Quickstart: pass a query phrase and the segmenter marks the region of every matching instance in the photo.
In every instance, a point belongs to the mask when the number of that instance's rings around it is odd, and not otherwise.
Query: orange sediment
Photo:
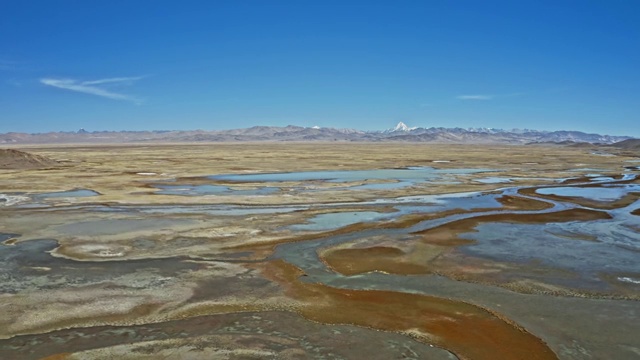
[[[70,355],[72,355],[73,354],[68,352],[66,353],[60,353],[44,357],[39,360],[63,360],[68,359]]]
[[[554,205],[553,204],[540,200],[535,200],[533,199],[510,195],[504,195],[495,199],[500,203],[507,209],[530,210],[542,210],[550,208]]]
[[[529,214],[499,214],[483,215],[459,220],[415,233],[421,235],[421,239],[413,241],[414,245],[408,252],[392,246],[379,246],[348,248],[331,248],[320,251],[320,257],[331,269],[344,275],[354,275],[374,271],[380,271],[388,273],[404,275],[423,274],[443,271],[434,262],[440,255],[450,251],[457,246],[472,244],[473,240],[462,239],[457,236],[463,233],[472,231],[479,223],[492,222],[542,223],[551,222],[586,221],[611,218],[607,213],[585,209],[572,209],[551,213]],[[519,202],[518,198],[510,197],[509,201]]]
[[[446,234],[450,238],[455,238],[459,233],[471,231],[476,226],[481,223],[495,222],[518,223],[527,223],[529,224],[555,222],[584,221],[589,221],[607,219],[611,219],[611,215],[605,212],[579,208],[577,209],[571,209],[554,212],[530,214],[497,214],[483,215],[454,221],[440,226],[417,232],[415,234],[430,235],[441,235],[439,236],[433,236],[437,239]],[[427,236],[424,241],[431,241]]]
[[[389,273],[409,275],[414,274],[426,274],[430,272],[429,268],[424,265],[411,262],[403,251],[395,247],[375,246],[376,247],[345,249],[331,249],[324,251],[320,254],[322,260],[332,269],[344,275],[349,276],[374,271],[381,271]]]
[[[320,284],[301,282],[298,278],[303,274],[301,270],[283,261],[279,260],[261,265],[266,277],[281,284],[289,297],[298,302],[297,312],[311,320],[329,324],[348,324],[410,335],[420,341],[433,344],[449,350],[461,359],[528,359],[533,360],[558,359],[544,342],[521,328],[482,308],[462,302],[429,296],[389,291],[354,290],[335,288]]]

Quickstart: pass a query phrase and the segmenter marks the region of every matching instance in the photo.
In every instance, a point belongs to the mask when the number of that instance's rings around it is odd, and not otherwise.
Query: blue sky
[[[162,1],[23,1],[0,1],[0,131],[41,132],[62,130],[225,129],[264,125],[282,126],[290,124],[375,130],[388,128],[403,120],[410,126],[522,128],[553,130],[565,129],[640,137],[640,1],[510,1]]]

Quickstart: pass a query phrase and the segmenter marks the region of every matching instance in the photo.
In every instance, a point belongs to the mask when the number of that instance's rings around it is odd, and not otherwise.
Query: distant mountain
[[[383,131],[383,139],[389,141],[418,141],[460,143],[486,143],[509,144],[552,143],[576,143],[609,144],[632,138],[625,136],[616,136],[592,134],[576,131],[541,131],[526,129],[522,130],[518,129],[507,130],[491,128],[437,128],[409,127],[401,121],[394,129]]]
[[[611,144],[610,146],[626,150],[640,150],[640,139],[629,139]]]
[[[76,132],[55,132],[34,134],[18,133],[0,134],[0,144],[91,143],[169,142],[223,142],[246,141],[342,141],[365,142],[415,142],[448,143],[505,144],[543,144],[547,143],[562,144],[584,143],[595,144],[612,144],[631,139],[638,140],[627,136],[616,136],[593,134],[576,131],[541,131],[525,129],[508,130],[489,128],[438,128],[410,127],[400,121],[394,128],[381,131],[364,131],[353,129],[289,126],[284,127],[262,126],[240,129],[213,131],[198,130],[188,131],[98,131],[90,132],[83,129]]]
[[[395,128],[386,130],[384,131],[385,133],[404,132],[409,132],[416,129],[415,127],[411,128],[406,125],[405,123],[401,122],[399,122],[396,126]]]

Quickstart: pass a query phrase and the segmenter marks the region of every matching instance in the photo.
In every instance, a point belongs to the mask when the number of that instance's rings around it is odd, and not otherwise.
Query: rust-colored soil
[[[320,284],[300,282],[298,278],[303,273],[294,266],[283,261],[275,261],[262,265],[265,275],[283,286],[288,296],[300,302],[298,312],[308,319],[329,324],[350,324],[388,331],[407,333],[422,341],[435,344],[451,351],[461,359],[481,360],[486,359],[557,359],[556,355],[539,339],[520,328],[481,308],[462,302],[422,295],[385,291],[352,290],[335,288]]]
[[[612,217],[605,212],[586,209],[569,209],[555,212],[532,214],[500,214],[484,215],[466,219],[459,220],[416,233],[425,235],[425,241],[430,242],[444,238],[454,238],[461,233],[470,231],[476,226],[481,223],[494,222],[521,223],[539,223],[558,222],[581,221],[589,221],[605,219],[609,219]]]
[[[68,359],[68,357],[73,353],[58,353],[60,354],[56,354],[39,359],[41,360],[63,360]]]
[[[342,249],[328,250],[321,255],[323,260],[334,270],[344,275],[354,275],[374,271],[380,271],[397,274],[423,274],[431,272],[426,265],[412,263],[407,258],[405,252],[397,248],[391,247],[376,246],[368,248]]]
[[[550,208],[553,206],[552,204],[542,201],[515,196],[509,195],[504,195],[496,199],[499,202],[507,209],[515,209],[538,210],[542,210]]]

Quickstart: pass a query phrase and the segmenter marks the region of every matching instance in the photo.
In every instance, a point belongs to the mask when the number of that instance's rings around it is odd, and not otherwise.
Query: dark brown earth
[[[111,326],[101,326],[67,329],[38,334],[20,336],[7,340],[0,340],[0,359],[109,359],[116,358],[119,350],[126,353],[125,359],[139,358],[150,359],[260,359],[309,359],[322,352],[329,353],[338,359],[387,359],[415,357],[438,360],[451,359],[448,352],[414,340],[403,335],[346,325],[330,326],[309,321],[291,312],[281,311],[265,311],[210,315],[170,321],[125,327]]]
[[[25,152],[13,149],[0,149],[0,169],[31,169],[52,167],[60,164],[56,161],[46,157]]]
[[[627,150],[640,150],[640,139],[628,139],[609,145],[612,147],[614,147]]]

